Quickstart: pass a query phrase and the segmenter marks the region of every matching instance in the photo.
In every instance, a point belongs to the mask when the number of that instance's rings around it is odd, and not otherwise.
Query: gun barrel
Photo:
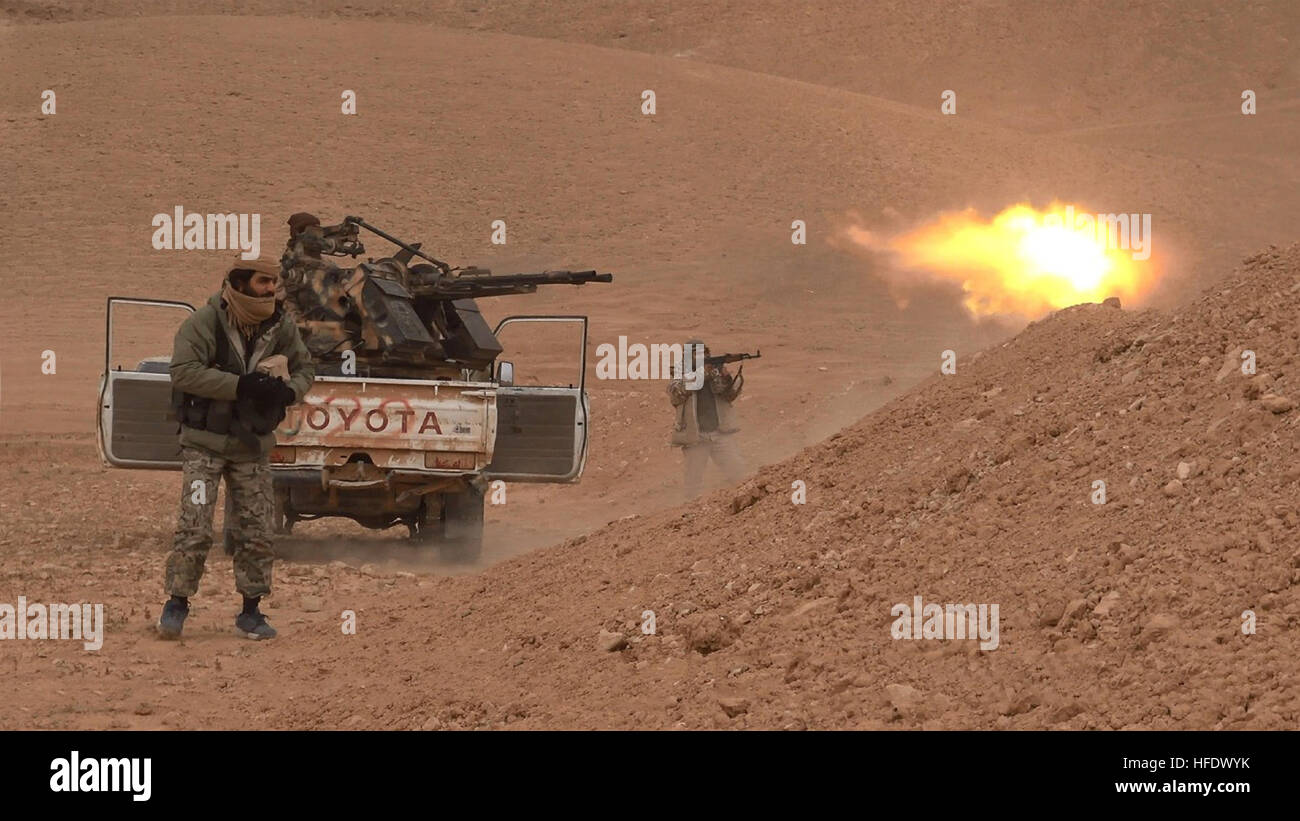
[[[407,252],[431,262],[441,270],[445,272],[451,270],[449,265],[421,251],[417,248],[369,224],[362,218],[350,215],[344,217],[344,222],[364,228],[398,246]]]
[[[538,285],[570,284],[581,285],[590,282],[612,282],[613,274],[590,271],[549,271],[538,273],[499,275],[474,274],[457,276],[446,275],[421,283],[413,283],[411,290],[417,296],[440,298],[472,297],[533,293]]]
[[[715,365],[741,361],[743,360],[761,358],[761,351],[757,351],[753,354],[747,353],[729,353],[706,357],[705,364]]]
[[[457,281],[468,282],[482,281],[498,283],[543,284],[582,284],[588,282],[612,282],[612,273],[600,274],[593,270],[583,271],[554,270],[537,273],[496,275],[486,274],[473,274],[456,277]]]

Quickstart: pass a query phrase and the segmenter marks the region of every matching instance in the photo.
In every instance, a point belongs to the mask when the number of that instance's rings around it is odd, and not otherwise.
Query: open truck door
[[[97,413],[97,444],[102,460],[114,467],[152,469],[181,469],[181,458],[177,421],[171,410],[171,381],[168,368],[175,329],[196,309],[188,303],[164,300],[111,297],[107,300],[104,371],[101,380]],[[132,315],[130,323],[121,321],[124,310]],[[137,360],[141,353],[154,354]]]
[[[511,316],[502,320],[494,331],[506,352],[496,366],[497,424],[493,457],[485,473],[487,478],[527,482],[577,482],[585,465],[588,434],[588,400],[585,392],[587,316]]]

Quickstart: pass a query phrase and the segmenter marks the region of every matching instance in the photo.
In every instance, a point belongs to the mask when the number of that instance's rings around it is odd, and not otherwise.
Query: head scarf
[[[233,285],[229,274],[236,270],[251,270],[257,273],[263,273],[278,277],[280,273],[280,267],[278,263],[265,258],[252,260],[237,260],[230,265],[223,285],[221,297],[225,301],[227,316],[230,322],[243,336],[251,338],[260,324],[272,316],[275,308],[275,298],[273,294],[265,297],[255,297],[238,291]]]

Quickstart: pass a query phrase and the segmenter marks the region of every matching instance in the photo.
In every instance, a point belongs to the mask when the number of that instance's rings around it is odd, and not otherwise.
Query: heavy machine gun
[[[455,268],[423,251],[420,243],[408,243],[355,216],[348,216],[338,225],[316,226],[291,239],[281,261],[286,283],[286,299],[293,303],[295,318],[321,375],[339,374],[347,351],[351,351],[357,375],[403,378],[458,378],[488,369],[502,349],[474,302],[477,298],[534,293],[539,285],[611,283],[614,275],[593,270],[493,275],[490,270],[476,267]],[[343,269],[323,256],[358,256],[365,252],[358,230],[364,229],[398,246],[399,253]]]

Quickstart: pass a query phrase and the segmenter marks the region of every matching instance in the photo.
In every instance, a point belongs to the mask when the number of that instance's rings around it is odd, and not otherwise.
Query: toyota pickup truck
[[[275,531],[289,534],[297,521],[340,515],[377,530],[404,524],[413,540],[433,545],[451,562],[474,562],[480,557],[486,494],[493,481],[573,483],[581,478],[587,455],[589,404],[585,389],[587,322],[586,316],[511,316],[500,321],[493,334],[509,340],[543,324],[572,338],[570,378],[563,384],[516,384],[513,362],[501,359],[488,371],[464,371],[461,379],[410,379],[319,376],[302,402],[291,407],[276,433],[276,445],[270,455],[275,495]],[[110,296],[107,306],[105,360],[100,386],[96,428],[99,453],[107,466],[138,469],[180,469],[178,423],[170,408],[169,356],[150,356],[127,363],[114,353],[114,337],[140,337],[129,324],[115,328],[115,321],[128,305],[132,316],[170,311],[174,320],[152,316],[154,326],[174,329],[194,307],[183,302]]]

